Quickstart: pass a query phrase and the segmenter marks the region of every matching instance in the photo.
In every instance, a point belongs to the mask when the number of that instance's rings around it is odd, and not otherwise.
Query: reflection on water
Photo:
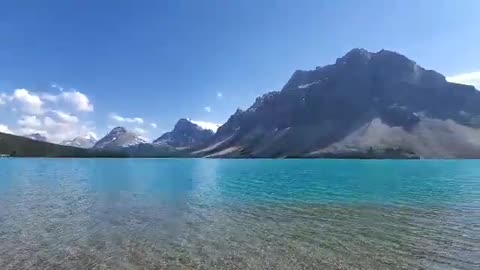
[[[0,161],[0,269],[478,269],[480,265],[480,161],[370,161],[318,160],[240,160],[170,159],[166,160],[140,159],[10,159]]]

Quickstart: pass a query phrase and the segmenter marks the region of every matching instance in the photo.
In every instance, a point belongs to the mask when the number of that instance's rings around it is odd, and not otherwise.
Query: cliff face
[[[446,82],[444,76],[434,71],[424,69],[411,60],[397,53],[384,50],[374,53],[359,49],[354,49],[331,65],[308,71],[296,71],[281,91],[268,93],[258,98],[250,108],[244,111],[239,110],[222,126],[218,130],[209,146],[195,152],[196,155],[207,156],[247,157],[322,156],[389,157],[465,157],[480,156],[480,134],[478,130],[480,117],[480,94],[474,87]]]

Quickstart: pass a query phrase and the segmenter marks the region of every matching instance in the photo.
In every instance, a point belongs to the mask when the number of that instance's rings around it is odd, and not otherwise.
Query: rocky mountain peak
[[[124,127],[118,126],[120,127],[116,127],[112,129],[109,133],[109,134],[113,134],[126,133],[127,131],[128,130]]]
[[[337,58],[336,64],[355,63],[367,63],[372,57],[373,53],[370,52],[362,48],[355,48],[350,51],[342,57],[338,59]]]
[[[188,147],[204,143],[213,136],[214,132],[210,130],[204,129],[190,120],[185,118],[181,118],[175,125],[173,130],[164,134],[152,142],[155,144],[162,144],[174,147]]]
[[[115,127],[104,137],[97,142],[94,146],[94,148],[105,148],[110,149],[121,148],[135,145],[147,142],[138,135],[134,133],[129,131],[123,127]]]
[[[190,120],[186,118],[182,118],[178,120],[174,127],[174,129],[180,129],[196,127],[200,128],[199,126],[195,124]]]

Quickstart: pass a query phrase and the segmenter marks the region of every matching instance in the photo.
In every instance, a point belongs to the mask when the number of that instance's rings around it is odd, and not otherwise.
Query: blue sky
[[[434,69],[448,76],[459,75],[456,79],[471,82],[480,79],[480,31],[478,20],[479,0],[443,1],[439,0],[341,1],[263,0],[148,1],[20,1],[2,1],[0,9],[0,128],[20,134],[36,131],[47,134],[51,140],[56,141],[82,133],[94,132],[102,137],[112,126],[123,125],[136,130],[152,140],[170,129],[180,117],[214,123],[223,123],[238,107],[247,108],[258,95],[281,88],[296,69],[312,69],[320,65],[330,64],[355,46],[377,51],[383,48],[397,51],[407,56],[426,68]]]

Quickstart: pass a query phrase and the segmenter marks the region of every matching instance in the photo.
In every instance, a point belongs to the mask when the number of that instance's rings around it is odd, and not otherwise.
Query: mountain
[[[190,147],[200,145],[205,143],[213,137],[214,133],[212,130],[204,129],[198,125],[187,119],[181,118],[175,125],[173,130],[164,134],[152,142],[155,144],[160,145],[167,145],[173,147]]]
[[[39,141],[46,139],[38,133],[31,137],[38,140],[0,133],[0,154],[19,156],[47,156],[51,157],[74,156],[83,157],[98,156],[163,157],[245,157],[260,158],[264,157],[351,158],[480,158],[480,93],[475,87],[448,82],[442,74],[424,68],[401,54],[386,50],[373,53],[362,49],[353,49],[333,64],[306,71],[296,70],[281,90],[268,93],[260,97],[246,110],[239,109],[215,132],[203,129],[188,119],[180,119],[171,132],[167,132],[150,144],[137,135],[121,127],[115,128],[90,149],[63,146]]]
[[[61,142],[62,145],[71,146],[82,148],[90,148],[94,146],[97,141],[92,135],[87,135],[85,136],[81,136],[77,137],[72,140],[66,140]]]
[[[122,127],[116,127],[110,131],[107,135],[98,141],[92,148],[99,149],[111,149],[109,150],[123,148],[140,144],[147,142],[142,138],[136,134],[127,130],[126,128]]]
[[[480,157],[480,93],[474,87],[447,82],[444,76],[434,71],[425,69],[406,57],[395,52],[384,50],[374,53],[361,49],[354,49],[339,59],[333,64],[307,71],[295,71],[284,87],[280,91],[270,92],[258,98],[248,110],[238,110],[220,127],[208,146],[193,152],[196,156],[219,157],[307,157],[404,158],[461,158]]]
[[[5,155],[21,157],[127,157],[126,153],[113,152],[98,150],[85,149],[61,145],[35,140],[21,136],[18,136],[10,134],[0,133],[0,155]]]
[[[47,141],[47,138],[44,136],[38,133],[32,133],[34,134],[30,134],[23,137],[25,137],[33,140],[45,142]]]

